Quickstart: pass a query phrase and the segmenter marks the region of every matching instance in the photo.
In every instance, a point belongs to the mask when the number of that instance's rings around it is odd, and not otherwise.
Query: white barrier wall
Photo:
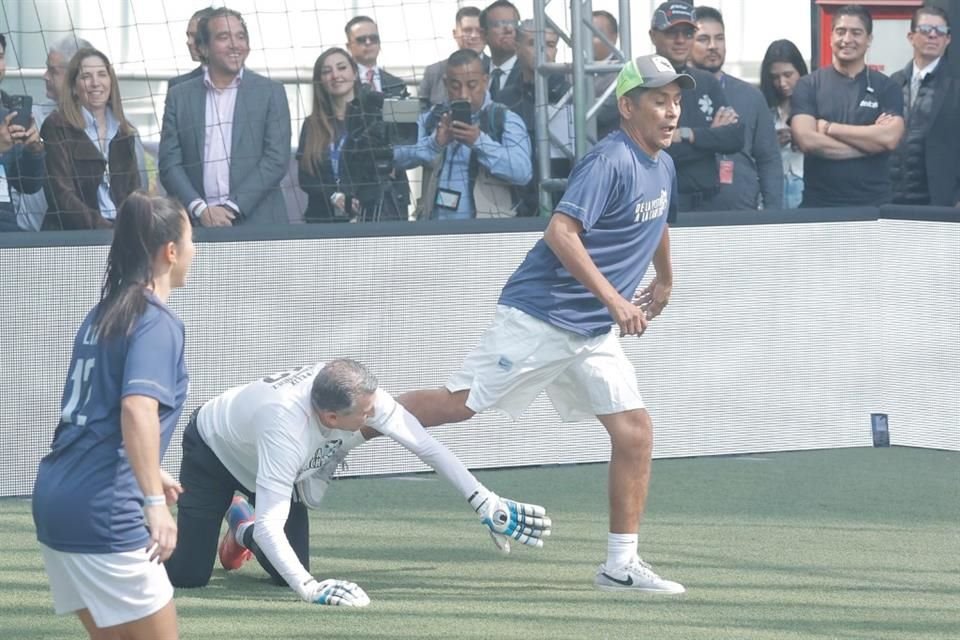
[[[870,445],[870,412],[888,413],[893,444],[960,450],[960,224],[882,220],[878,221],[673,228],[675,287],[670,306],[643,337],[624,340],[655,423],[655,457],[668,457]],[[370,365],[390,392],[442,385],[491,320],[500,286],[540,235],[539,231],[481,234],[330,238],[200,243],[189,286],[173,295],[172,304],[186,323],[191,392],[184,419],[195,406],[225,388],[301,363],[350,355]],[[96,296],[108,247],[95,246],[0,248],[0,321],[4,327],[0,350],[0,495],[29,495],[38,460],[47,449],[56,421],[73,333]],[[608,441],[599,423],[561,424],[543,396],[515,423],[494,414],[434,430],[471,468],[600,461],[608,457]],[[346,475],[421,471],[423,465],[389,441],[377,439],[349,456]],[[179,461],[179,432],[164,462],[175,472]]]

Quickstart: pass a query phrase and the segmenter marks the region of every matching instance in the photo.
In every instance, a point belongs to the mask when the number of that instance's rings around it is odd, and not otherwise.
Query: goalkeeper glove
[[[479,514],[481,522],[488,527],[491,538],[499,550],[505,553],[510,553],[510,538],[528,546],[543,547],[543,538],[550,535],[552,520],[546,516],[545,510],[542,506],[518,502],[502,498],[481,486],[468,499],[470,506]]]
[[[344,580],[328,579],[321,582],[312,579],[301,588],[301,597],[308,602],[323,605],[337,605],[362,607],[370,604],[370,600],[366,593],[356,584]]]

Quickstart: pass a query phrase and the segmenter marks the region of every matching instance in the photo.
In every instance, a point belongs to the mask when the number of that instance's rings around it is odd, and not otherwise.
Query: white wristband
[[[166,506],[166,499],[164,495],[150,495],[144,497],[144,506]]]

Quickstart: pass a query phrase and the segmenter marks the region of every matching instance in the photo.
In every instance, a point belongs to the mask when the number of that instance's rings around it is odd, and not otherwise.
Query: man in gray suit
[[[456,13],[453,35],[457,45],[457,49],[472,49],[484,57],[484,67],[487,68],[489,61],[483,54],[486,43],[483,30],[480,26],[480,9],[473,6],[463,6]],[[426,110],[435,105],[447,102],[448,94],[444,81],[448,55],[441,60],[426,67],[418,91],[422,108]]]
[[[229,226],[242,223],[259,224],[287,222],[286,208],[280,185],[288,170],[291,145],[291,123],[288,103],[283,86],[243,67],[250,50],[246,25],[238,12],[220,7],[201,20],[198,26],[197,45],[205,65],[204,75],[181,83],[171,89],[166,98],[159,152],[160,180],[167,192],[179,199],[195,222],[203,226]]]

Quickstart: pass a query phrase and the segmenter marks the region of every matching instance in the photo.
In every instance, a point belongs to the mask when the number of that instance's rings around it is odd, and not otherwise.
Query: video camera
[[[343,162],[350,181],[356,189],[356,196],[365,212],[371,212],[372,219],[377,220],[381,218],[385,203],[389,203],[387,209],[395,215],[403,215],[409,196],[402,193],[393,183],[393,146],[399,142],[396,123],[387,120],[385,110],[394,115],[393,104],[395,100],[387,101],[382,93],[363,85],[354,101],[349,104],[346,115],[347,142],[343,150]],[[392,105],[385,109],[385,104]]]
[[[416,98],[386,98],[383,102],[383,118],[385,122],[401,125],[415,125],[420,117],[422,110],[420,100]]]

